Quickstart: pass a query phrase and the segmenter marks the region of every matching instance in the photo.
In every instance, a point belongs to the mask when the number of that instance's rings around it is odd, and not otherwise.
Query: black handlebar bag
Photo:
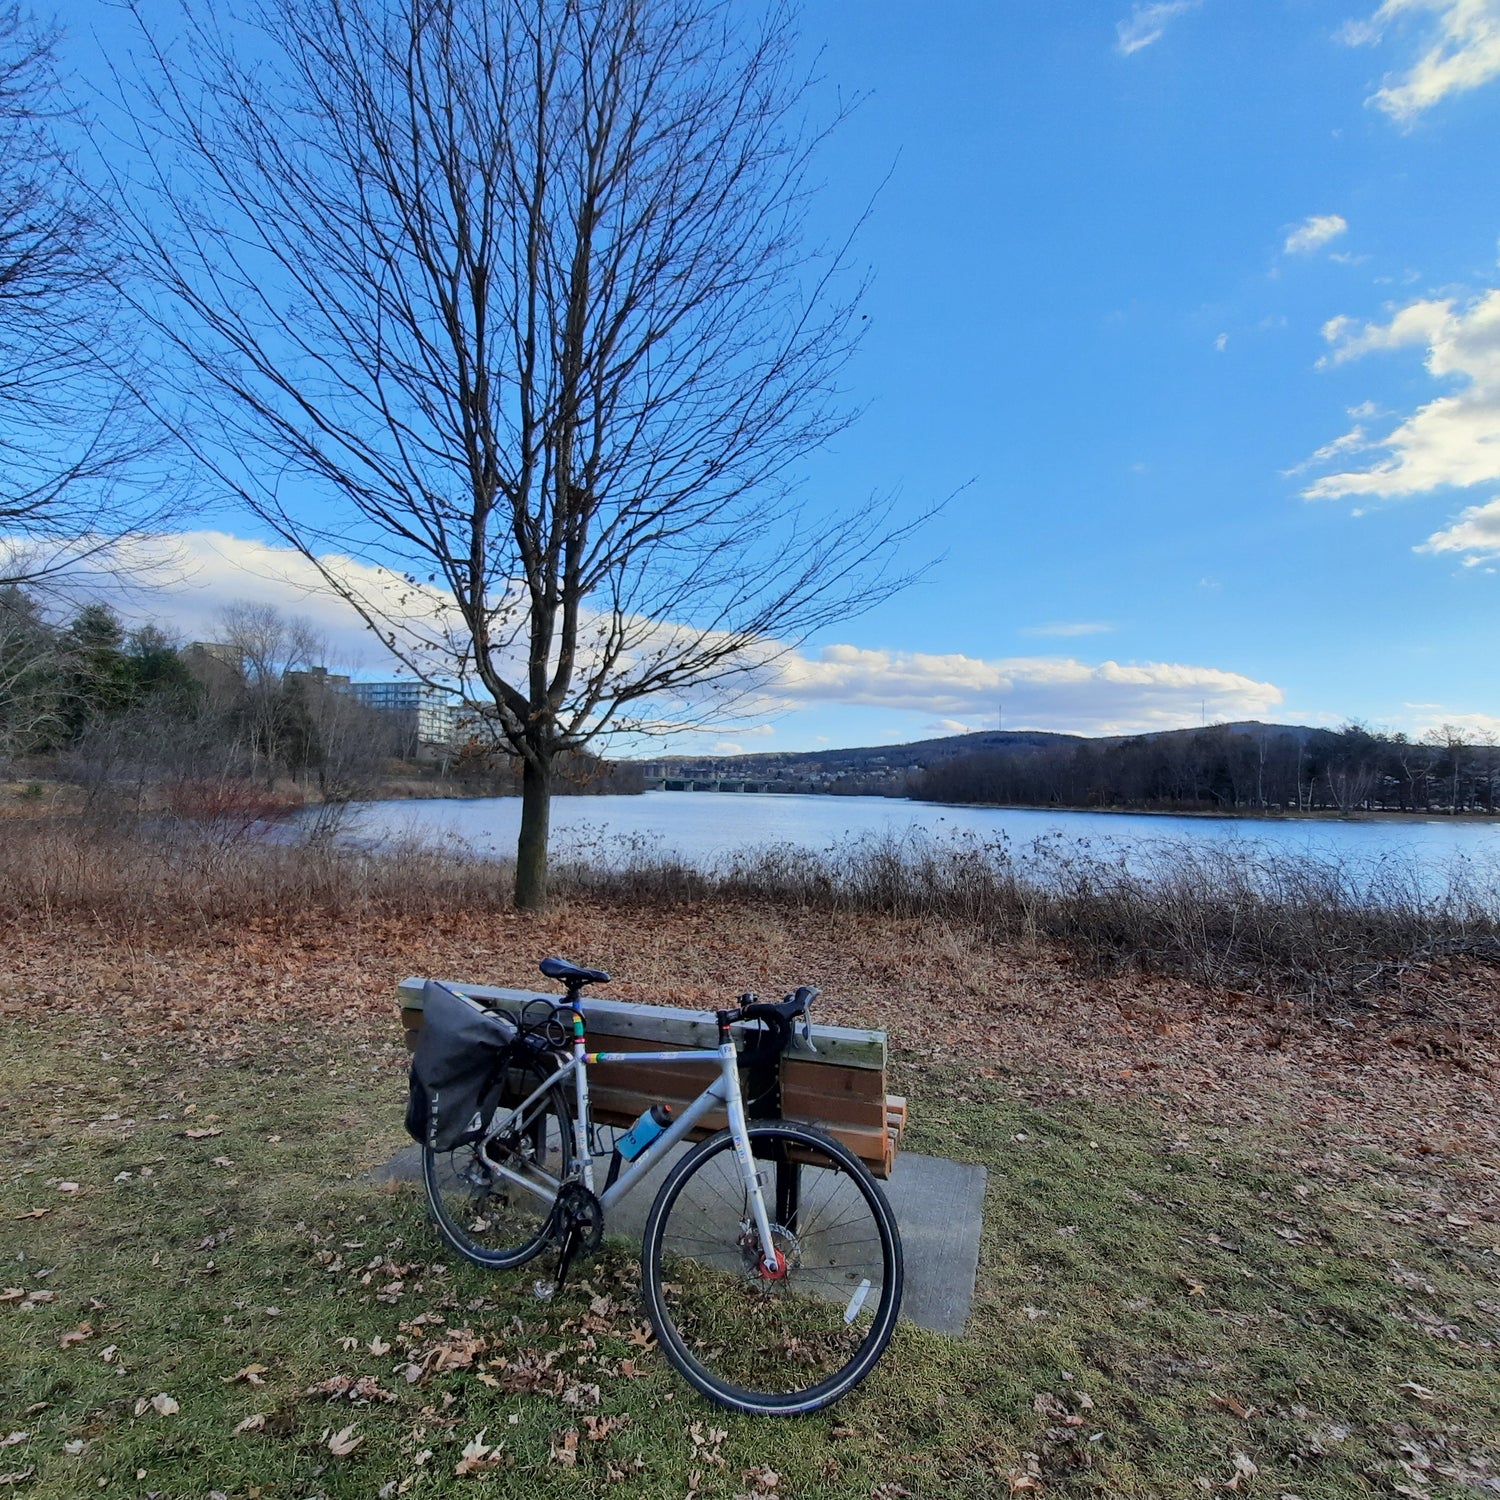
[[[446,1152],[481,1138],[501,1097],[499,1085],[519,1032],[514,1023],[430,979],[424,987],[424,1016],[410,1072],[410,1093],[405,1125],[412,1137],[435,1152]]]

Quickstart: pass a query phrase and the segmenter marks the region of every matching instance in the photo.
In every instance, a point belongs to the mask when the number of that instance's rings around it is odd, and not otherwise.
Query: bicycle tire
[[[572,1115],[566,1090],[559,1084],[547,1092],[503,1134],[481,1146],[474,1142],[444,1153],[423,1148],[423,1176],[430,1216],[443,1240],[465,1259],[487,1269],[507,1269],[525,1264],[544,1250],[557,1186],[566,1179],[573,1160]],[[510,1064],[501,1083],[501,1108],[526,1098],[549,1074],[536,1059],[524,1057]],[[490,1168],[494,1161],[536,1183],[529,1192]]]
[[[812,1126],[771,1120],[747,1125],[777,1248],[787,1259],[783,1278],[765,1278],[732,1134],[726,1129],[705,1141],[674,1165],[651,1207],[642,1246],[642,1281],[647,1310],[667,1360],[699,1391],[730,1410],[759,1415],[795,1415],[815,1412],[842,1398],[870,1373],[892,1337],[901,1301],[904,1271],[899,1230],[884,1194],[862,1162],[843,1145]]]

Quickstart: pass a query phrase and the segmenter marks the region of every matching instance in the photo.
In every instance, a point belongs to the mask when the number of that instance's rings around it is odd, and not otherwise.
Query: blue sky
[[[867,337],[846,378],[865,415],[808,469],[809,494],[836,504],[895,489],[914,507],[960,490],[910,551],[940,558],[921,585],[806,645],[746,721],[695,744],[756,750],[898,740],[995,724],[1003,702],[1005,726],[1113,732],[1243,716],[1421,730],[1446,719],[1500,732],[1496,631],[1500,592],[1500,0],[1188,0],[1135,6],[1092,0],[809,1],[802,28],[828,98],[866,96],[825,152],[817,227],[834,237],[878,194],[857,253],[873,272]],[[263,551],[240,581],[250,523],[223,514],[217,539],[187,538],[202,567],[196,589],[164,591],[154,605],[192,631],[224,592],[278,594]],[[314,598],[285,596],[348,642],[354,636]]]

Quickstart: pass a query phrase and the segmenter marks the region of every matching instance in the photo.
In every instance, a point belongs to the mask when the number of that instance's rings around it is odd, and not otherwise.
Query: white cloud
[[[1284,243],[1284,252],[1290,254],[1305,254],[1312,253],[1348,231],[1347,221],[1339,214],[1310,215],[1303,223],[1289,232]]]
[[[726,745],[764,741],[778,734],[771,716],[818,706],[864,706],[922,714],[925,720],[951,720],[956,728],[991,724],[1003,699],[1006,725],[1097,733],[1122,733],[1194,724],[1205,711],[1210,721],[1264,716],[1283,696],[1274,685],[1221,669],[1170,663],[1088,663],[1060,656],[992,658],[865,649],[851,644],[829,645],[814,654],[780,650],[769,641],[754,687],[733,704],[733,723],[719,721]],[[268,605],[308,618],[329,641],[329,664],[383,676],[397,669],[397,661],[326,586],[315,566],[287,548],[219,532],[195,531],[172,537],[181,565],[169,575],[158,575],[113,600],[130,620],[155,622],[187,639],[214,639],[222,606],[237,599]],[[347,558],[322,558],[322,563],[382,600],[393,618],[411,619],[429,634],[443,620],[444,596],[435,588],[410,585],[393,573]],[[1090,635],[1108,626],[1068,622],[1038,628],[1065,635]]]
[[[1366,428],[1363,421],[1356,421],[1355,425],[1347,432],[1320,447],[1307,459],[1282,472],[1288,477],[1305,472],[1344,454],[1367,450],[1371,445]],[[1352,417],[1368,417],[1369,403],[1362,403],[1359,407],[1351,408],[1348,413]]]
[[[1426,14],[1434,19],[1423,52],[1405,72],[1389,77],[1368,100],[1399,123],[1406,124],[1449,95],[1477,88],[1500,76],[1500,0],[1384,0],[1376,12],[1365,21],[1347,23],[1339,35],[1348,45],[1367,45],[1380,41],[1389,26],[1404,17]]]
[[[1480,712],[1458,713],[1443,711],[1440,705],[1415,705],[1439,711],[1436,715],[1424,718],[1414,724],[1411,732],[1418,738],[1431,733],[1441,734],[1447,729],[1456,729],[1468,744],[1500,741],[1500,717]]]
[[[1116,628],[1113,624],[1102,622],[1059,622],[1024,628],[1020,634],[1032,637],[1051,637],[1066,638],[1081,637],[1113,632]]]
[[[1426,493],[1443,486],[1466,487],[1500,480],[1500,290],[1489,290],[1464,306],[1450,300],[1420,300],[1396,311],[1387,323],[1360,325],[1345,317],[1332,319],[1322,330],[1331,350],[1319,365],[1337,366],[1370,353],[1426,346],[1425,366],[1432,376],[1456,383],[1457,389],[1427,403],[1402,420],[1385,437],[1367,440],[1359,427],[1319,451],[1308,464],[1363,446],[1385,455],[1368,467],[1324,475],[1301,492],[1310,500],[1362,495],[1392,500]]]
[[[1117,23],[1117,50],[1123,55],[1128,56],[1152,44],[1160,39],[1170,21],[1182,14],[1199,8],[1203,0],[1160,0],[1160,3],[1137,4],[1129,17]]]
[[[223,606],[238,601],[269,605],[309,620],[328,643],[330,665],[387,674],[395,670],[398,663],[349,606],[331,592],[316,566],[287,547],[213,531],[192,531],[142,544],[139,555],[124,555],[119,560],[127,569],[138,567],[132,583],[104,573],[89,579],[89,593],[112,603],[129,622],[153,622],[187,640],[216,638]],[[323,562],[393,614],[429,627],[442,616],[446,597],[435,589],[411,585],[394,573],[346,557],[328,556]],[[7,539],[0,538],[0,554],[7,550]]]
[[[1455,553],[1464,554],[1464,566],[1477,566],[1500,558],[1500,496],[1487,503],[1466,508],[1451,525],[1434,533],[1413,550],[1432,554]]]
[[[1223,352],[1226,350],[1229,337],[1228,333],[1221,333],[1214,339],[1214,347],[1216,351]]]
[[[1003,698],[1007,725],[1095,733],[1126,733],[1198,723],[1204,713],[1210,721],[1263,716],[1282,700],[1281,691],[1272,684],[1215,668],[1169,663],[1086,663],[1066,657],[982,659],[959,654],[935,655],[831,645],[812,656],[794,654],[782,659],[766,691],[779,696],[786,708],[826,704],[902,709],[963,722],[989,722]]]

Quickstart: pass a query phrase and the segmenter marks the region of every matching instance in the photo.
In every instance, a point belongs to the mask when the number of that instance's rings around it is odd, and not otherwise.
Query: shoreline
[[[808,797],[832,802],[867,799],[916,807],[1056,814],[1272,823],[1433,824],[1500,825],[1500,811],[1418,809],[1227,809],[1075,805],[977,801],[942,801],[910,796],[789,789],[750,793],[697,792],[651,793],[704,798]],[[384,777],[363,794],[337,800],[360,804],[414,801],[519,801],[519,791],[500,784],[399,774]],[[0,819],[83,809],[88,795],[80,785],[48,776],[13,776],[0,781]],[[280,780],[270,788],[245,785],[244,790],[280,807],[287,814],[328,804],[318,788]],[[645,797],[647,791],[631,792],[558,789],[555,795],[571,800],[607,796]],[[159,809],[160,802],[149,798],[142,806]]]
[[[938,808],[979,808],[998,811],[1018,811],[1174,818],[1195,818],[1207,820],[1267,822],[1333,822],[1337,823],[1406,822],[1500,824],[1500,810],[1493,812],[1466,811],[1454,813],[1439,810],[1361,809],[1345,812],[1328,809],[1228,809],[1224,810],[1155,808],[1120,806],[1075,806],[1060,804],[995,803],[991,802],[943,802],[914,798],[902,798],[897,800]]]

